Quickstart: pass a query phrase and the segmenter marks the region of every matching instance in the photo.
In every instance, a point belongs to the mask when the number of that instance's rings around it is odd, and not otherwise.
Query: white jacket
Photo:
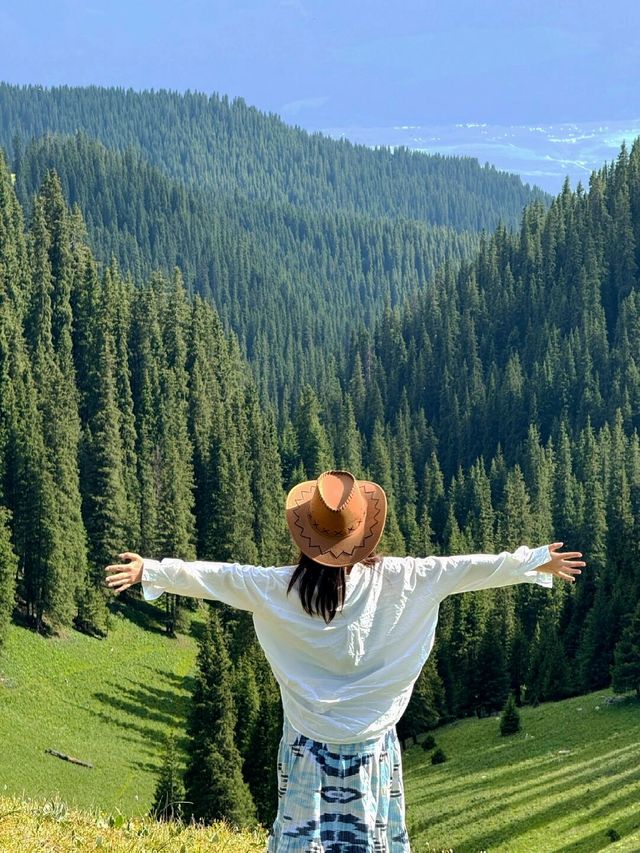
[[[295,586],[287,597],[286,590],[295,566],[263,567],[222,562],[144,559],[142,582],[144,599],[153,600],[164,592],[215,600],[252,612],[256,634],[280,687],[284,713],[295,730],[318,741],[340,744],[375,739],[399,720],[409,701],[414,683],[433,647],[440,602],[450,594],[530,582],[552,589],[552,574],[534,570],[551,559],[548,544],[535,549],[522,545],[513,553],[418,557],[386,556],[373,568],[357,563],[346,577],[345,604],[327,626],[322,617],[304,612]]]

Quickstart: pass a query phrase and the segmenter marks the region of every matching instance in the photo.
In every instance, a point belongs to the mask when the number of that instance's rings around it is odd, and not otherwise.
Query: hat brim
[[[366,515],[360,525],[350,535],[336,538],[324,535],[312,527],[308,515],[310,500],[316,489],[317,480],[310,480],[298,484],[291,489],[286,497],[285,510],[286,520],[293,540],[303,553],[322,565],[339,567],[354,564],[370,555],[378,545],[384,529],[387,512],[387,499],[384,490],[376,483],[366,480],[356,480],[357,484],[367,503]]]

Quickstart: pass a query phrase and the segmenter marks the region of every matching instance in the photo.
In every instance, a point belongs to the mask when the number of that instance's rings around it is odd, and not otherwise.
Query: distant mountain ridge
[[[444,155],[477,157],[480,162],[489,161],[499,169],[518,174],[523,180],[554,194],[560,192],[566,176],[575,188],[580,181],[584,188],[588,187],[592,172],[598,170],[604,162],[615,157],[623,141],[630,145],[640,134],[640,116],[629,120],[564,122],[551,124],[509,125],[474,122],[441,125],[435,124],[412,124],[389,126],[371,126],[323,127],[322,131],[333,138],[347,138],[355,144],[374,146],[406,147],[414,151],[437,152]]]
[[[492,229],[501,221],[510,226],[518,226],[523,206],[536,198],[550,203],[551,198],[538,189],[526,188],[517,176],[499,172],[468,157],[446,157],[413,152],[406,148],[375,150],[286,125],[277,115],[262,113],[239,98],[191,92],[182,94],[166,90],[138,92],[123,88],[18,86],[0,82],[0,144],[15,155],[14,142],[16,135],[24,141],[53,132],[71,134],[81,130],[110,148],[121,151],[133,146],[149,161],[189,184],[216,190],[217,196],[241,193],[249,198],[313,207],[316,211],[341,209],[374,216],[407,217],[464,230]]]

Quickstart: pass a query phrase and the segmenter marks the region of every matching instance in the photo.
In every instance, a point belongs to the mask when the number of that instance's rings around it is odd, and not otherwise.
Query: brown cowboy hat
[[[352,565],[370,555],[376,547],[382,535],[387,515],[387,497],[381,485],[365,480],[357,480],[351,472],[344,470],[330,470],[322,473],[317,479],[301,482],[290,490],[286,499],[285,514],[291,536],[302,552],[320,564],[330,566]]]

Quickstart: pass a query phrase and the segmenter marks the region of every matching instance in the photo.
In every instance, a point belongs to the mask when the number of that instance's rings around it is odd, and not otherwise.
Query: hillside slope
[[[533,853],[592,853],[603,850],[636,852],[640,850],[640,770],[639,763],[640,702],[630,695],[614,697],[610,690],[520,709],[522,730],[514,736],[501,737],[497,717],[463,719],[432,732],[449,760],[442,764],[431,765],[431,752],[414,745],[403,756],[409,835],[416,850],[431,850],[446,846],[458,853]]]
[[[180,635],[178,640],[168,640],[154,616],[156,609],[141,602],[138,607],[119,610],[107,639],[99,640],[74,631],[58,638],[47,638],[12,625],[0,664],[0,729],[3,733],[3,747],[0,751],[0,790],[6,795],[41,797],[57,794],[68,803],[83,808],[99,808],[137,817],[146,813],[152,801],[165,732],[175,731],[182,745],[185,719],[189,699],[188,676],[195,667],[196,645],[194,638]],[[93,769],[77,766],[44,753],[49,747],[93,764]]]
[[[522,733],[502,739],[495,718],[460,720],[432,732],[450,760],[432,766],[429,753],[414,745],[403,756],[408,828],[415,850],[453,849],[455,853],[555,851],[640,851],[640,770],[637,763],[640,703],[626,695],[607,705],[610,690],[521,710]],[[154,608],[143,604],[139,608],[120,611],[108,640],[99,641],[74,632],[63,638],[46,640],[22,628],[12,627],[0,671],[0,729],[4,733],[0,764],[3,796],[58,798],[75,807],[128,818],[145,814],[151,802],[163,733],[173,729],[181,736],[189,696],[188,679],[195,663],[195,642],[190,636],[171,641],[154,629]],[[48,805],[48,819],[35,819],[43,808],[4,800],[0,805],[0,848],[4,850],[14,809],[26,817],[18,821],[26,833],[29,823],[50,841],[70,831],[65,807]],[[109,820],[75,816],[76,830],[88,838],[95,832],[111,839]],[[94,763],[94,769],[81,768],[44,754],[50,746]],[[124,829],[121,849],[136,850],[136,828],[129,836]],[[200,836],[181,838],[185,851],[199,851]],[[253,850],[252,846],[230,847],[226,850]]]
[[[238,98],[231,101],[225,96],[163,90],[138,92],[121,88],[17,85],[0,83],[0,144],[9,150],[16,135],[23,141],[52,132],[73,133],[80,129],[114,150],[136,149],[151,163],[191,185],[206,187],[218,197],[239,193],[254,201],[285,202],[324,211],[342,210],[375,216],[406,217],[465,230],[492,229],[500,219],[510,226],[518,224],[523,206],[535,198],[550,201],[549,195],[523,184],[519,176],[503,173],[472,158],[422,154],[405,149],[371,148],[290,127],[274,114],[265,114]]]

